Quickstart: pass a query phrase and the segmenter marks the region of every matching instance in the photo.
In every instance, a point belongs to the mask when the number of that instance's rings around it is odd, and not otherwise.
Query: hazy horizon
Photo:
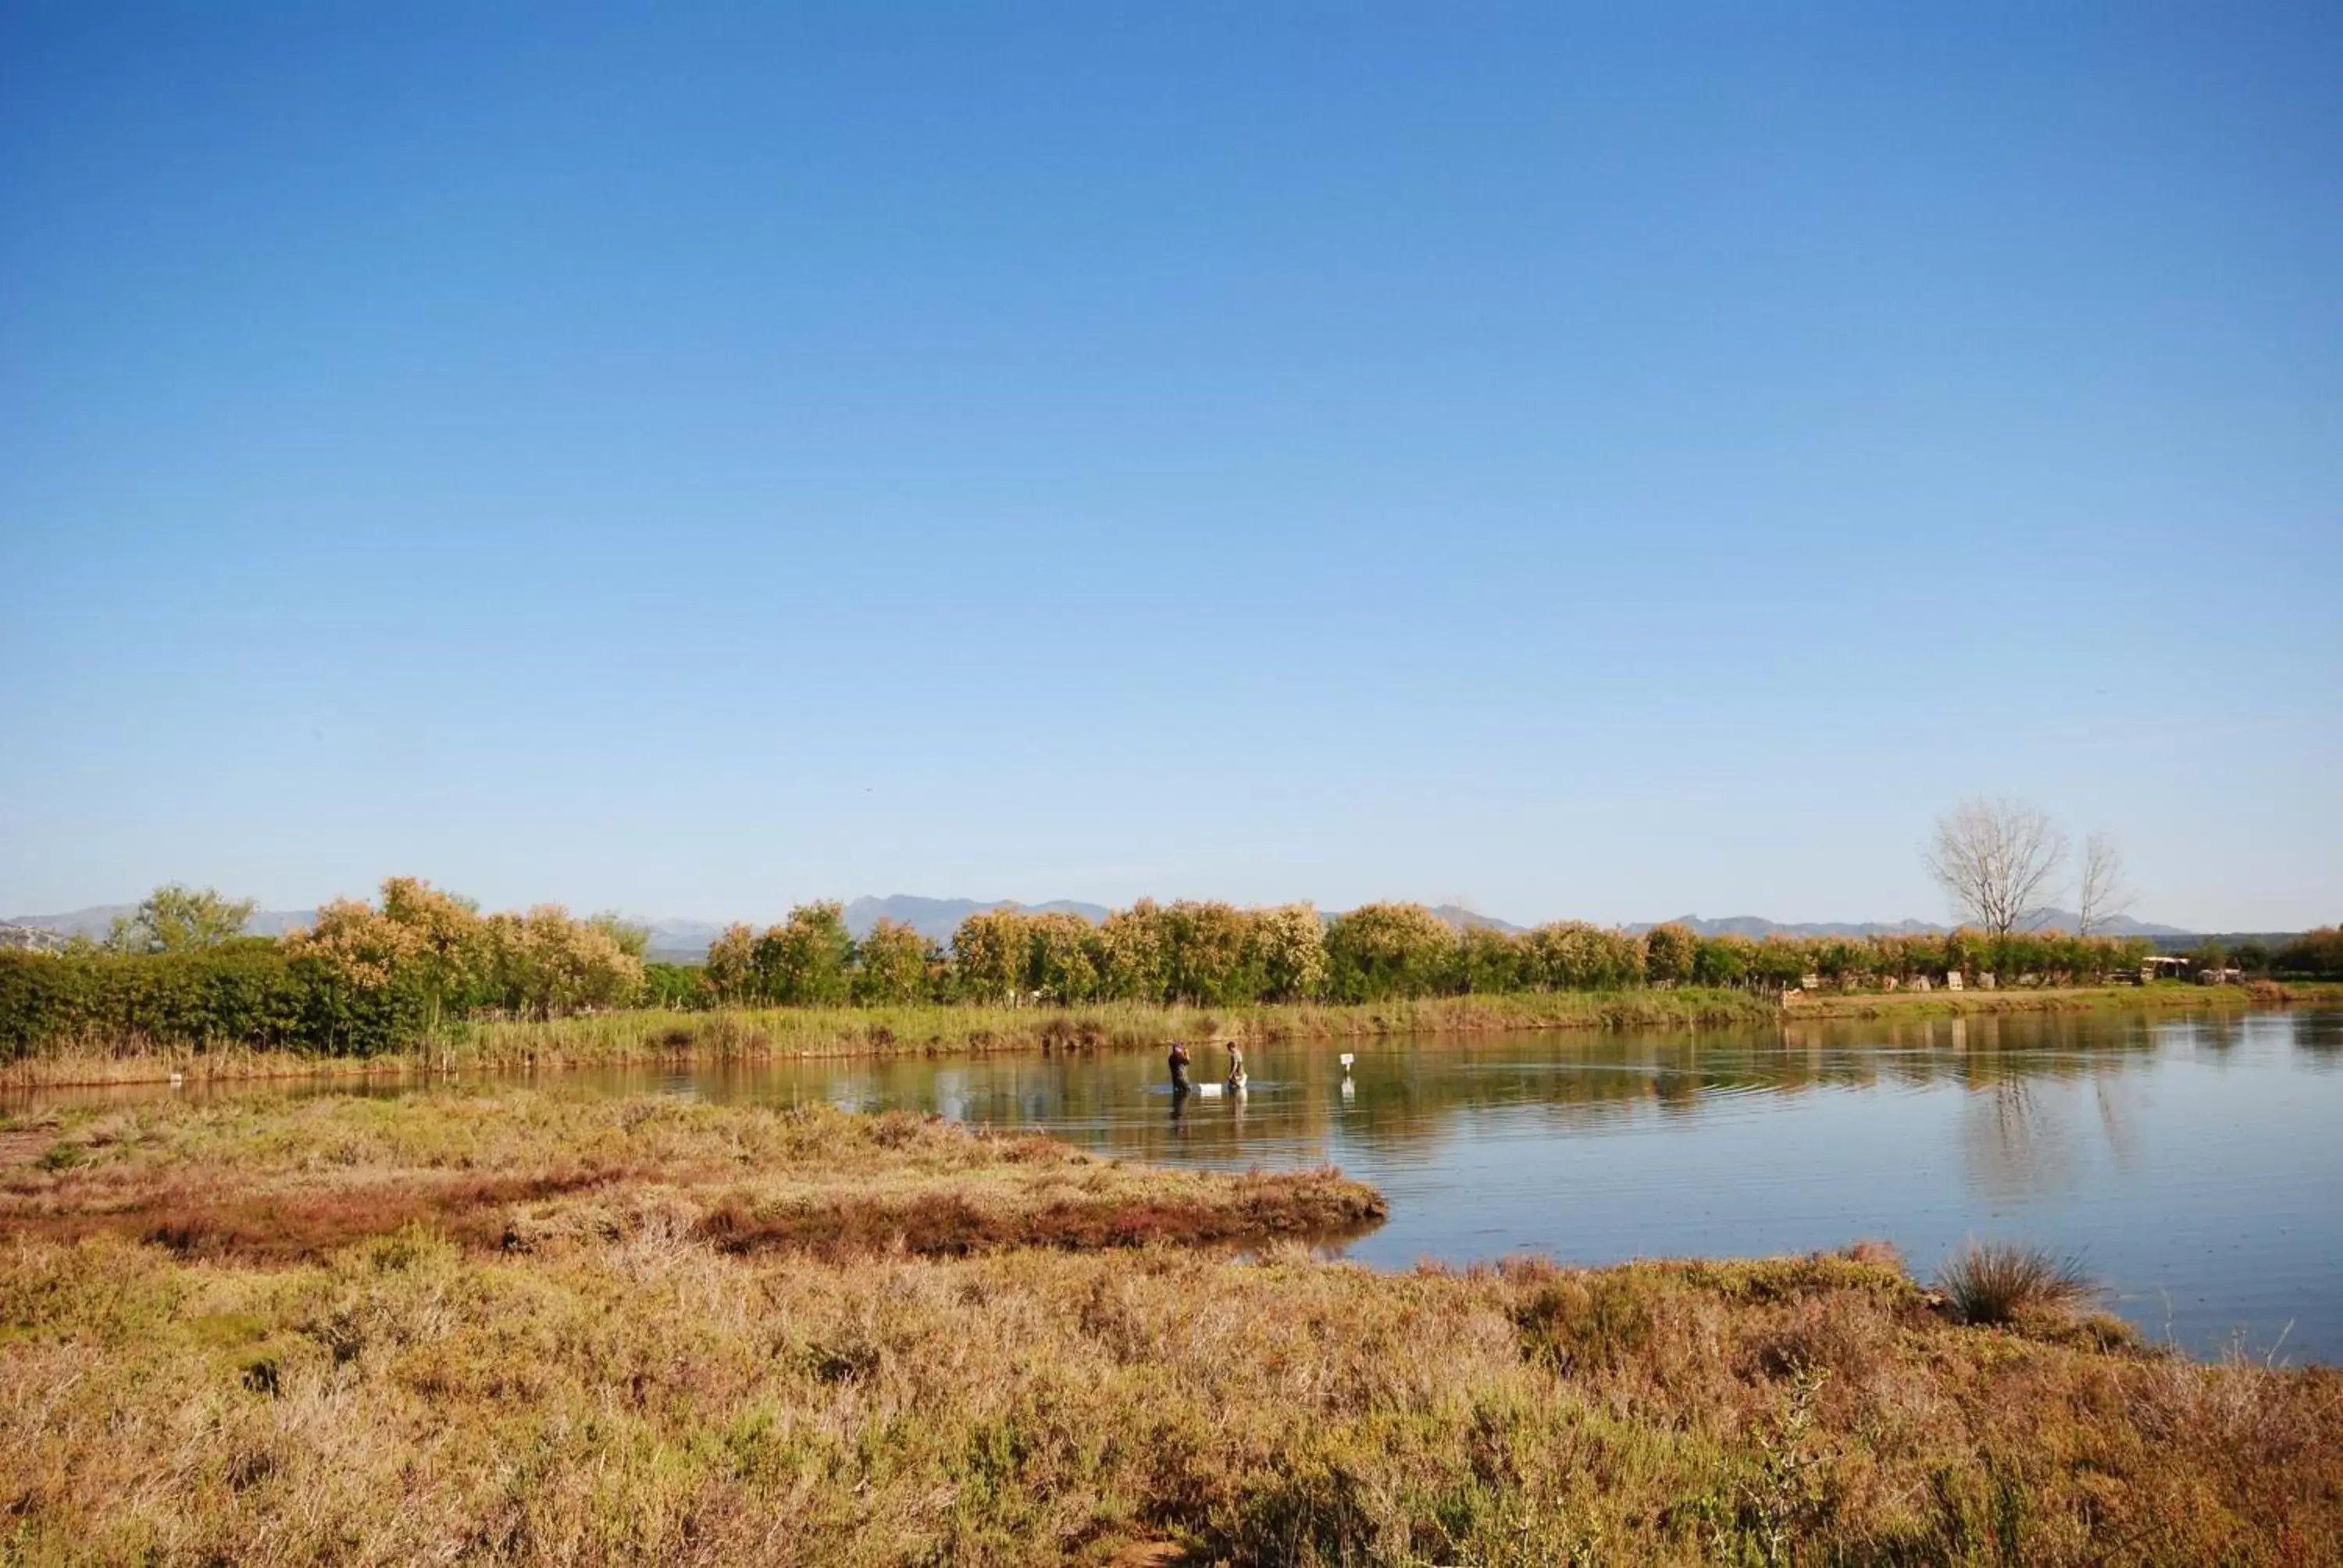
[[[1417,900],[1436,908],[1453,908],[1524,929],[1551,921],[1580,920],[1611,927],[1643,927],[1684,919],[1712,922],[1755,919],[1786,927],[1807,925],[1892,926],[1911,922],[1951,928],[1964,922],[1956,914],[1852,914],[1785,917],[1761,910],[1686,909],[1609,919],[1567,910],[1525,914],[1451,898]],[[1113,900],[1091,900],[1055,895],[1018,898],[955,893],[898,892],[888,893],[815,893],[792,904],[830,899],[850,906],[865,900],[881,904],[908,900],[946,904],[1016,905],[1030,909],[1070,903],[1110,910],[1126,908],[1146,893]],[[787,915],[787,905],[749,911],[628,908],[589,902],[570,906],[572,913],[614,912],[631,921],[722,925],[738,921],[759,925],[778,923]],[[0,904],[0,921],[51,919],[92,911],[131,910],[146,894],[39,910]],[[2304,928],[2256,925],[2220,927],[2193,926],[2165,920],[2153,910],[2133,908],[2117,918],[2182,931],[2275,931]],[[1370,900],[1341,904],[1298,897],[1262,900],[1228,900],[1247,908],[1303,903],[1333,914]],[[314,910],[328,899],[278,902],[256,899],[256,915],[279,915]],[[530,903],[553,900],[526,900],[508,904],[482,900],[482,909],[526,908]],[[368,888],[328,896],[374,899],[379,889]],[[2052,915],[2072,915],[2072,910],[2055,900],[2044,909]],[[426,878],[435,885],[469,897],[468,890]],[[213,890],[231,898],[250,897],[231,889]],[[1181,896],[1211,899],[1210,893]]]
[[[1509,920],[1649,920],[1695,909],[1800,921],[1946,918],[1918,853],[1934,817],[1966,795],[2013,796],[2123,841],[2143,918],[2207,930],[2298,930],[2343,919],[2343,7],[1624,8],[846,8],[173,7],[94,2],[0,13],[0,905],[27,912],[132,900],[174,879],[294,908],[417,873],[487,902],[769,920],[807,897],[907,887],[1064,898],[1463,901]]]

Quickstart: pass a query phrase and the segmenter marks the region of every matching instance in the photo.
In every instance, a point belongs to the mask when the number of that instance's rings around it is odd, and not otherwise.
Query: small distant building
[[[2190,971],[2190,960],[2182,955],[2156,954],[2142,960],[2139,972],[2141,982],[2147,983],[2163,979],[2186,979]]]
[[[1945,981],[1946,989],[1952,991],[1961,991],[1964,988],[1962,972],[1955,970],[1947,971]]]

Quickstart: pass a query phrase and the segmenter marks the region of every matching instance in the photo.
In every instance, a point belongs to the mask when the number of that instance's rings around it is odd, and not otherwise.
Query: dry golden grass
[[[103,1118],[55,1131],[87,1154],[11,1172],[9,1203],[35,1204],[35,1176],[96,1206],[149,1175],[248,1176],[276,1192],[397,1170],[417,1181],[624,1170],[606,1186],[505,1205],[548,1221],[525,1250],[488,1249],[417,1221],[292,1261],[183,1254],[109,1232],[59,1240],[13,1221],[0,1257],[0,1558],[30,1563],[1026,1563],[1187,1560],[1256,1563],[2322,1563],[2343,1561],[2343,1381],[2331,1372],[2190,1363],[2074,1322],[1996,1330],[1958,1326],[1878,1253],[1745,1263],[1650,1263],[1588,1273],[1538,1264],[1382,1276],[1276,1243],[1250,1261],[1198,1248],[1009,1248],[970,1256],[729,1252],[699,1224],[701,1182],[666,1178],[728,1159],[899,1181],[902,1160],[975,1188],[1052,1161],[906,1123],[803,1122],[617,1101],[607,1116],[538,1096]]]
[[[1152,1240],[1252,1241],[1347,1231],[1382,1217],[1380,1196],[1330,1171],[1252,1176],[1144,1169],[1081,1152],[1045,1137],[982,1134],[910,1113],[862,1118],[825,1107],[712,1106],[658,1096],[624,1100],[508,1088],[397,1096],[249,1097],[199,1106],[171,1104],[57,1118],[55,1138],[39,1155],[0,1171],[0,1223],[15,1233],[68,1240],[102,1233],[161,1243],[182,1256],[296,1261],[418,1223],[470,1248],[517,1251],[678,1228],[732,1252],[774,1248],[840,1254],[882,1250],[954,1254],[1017,1245],[1125,1246]]]

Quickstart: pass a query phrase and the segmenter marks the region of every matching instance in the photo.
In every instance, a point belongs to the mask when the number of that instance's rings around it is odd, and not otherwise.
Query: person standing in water
[[[1191,1059],[1184,1043],[1181,1041],[1173,1041],[1168,1058],[1172,1091],[1175,1096],[1182,1096],[1189,1092],[1188,1069]]]
[[[1241,1092],[1246,1088],[1247,1078],[1242,1047],[1232,1042],[1228,1047],[1230,1062],[1226,1085],[1231,1093]]]

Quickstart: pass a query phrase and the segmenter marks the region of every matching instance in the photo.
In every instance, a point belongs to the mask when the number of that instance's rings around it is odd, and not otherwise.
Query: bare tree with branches
[[[1962,915],[1998,938],[2039,917],[2066,859],[2067,845],[2064,832],[2043,811],[2017,800],[1971,798],[1938,819],[1926,855],[1926,866]]]
[[[2080,877],[2077,916],[2078,934],[2087,937],[2129,911],[2136,897],[2126,882],[2123,859],[2119,844],[2112,834],[2103,830],[2091,833],[2087,839]]]

